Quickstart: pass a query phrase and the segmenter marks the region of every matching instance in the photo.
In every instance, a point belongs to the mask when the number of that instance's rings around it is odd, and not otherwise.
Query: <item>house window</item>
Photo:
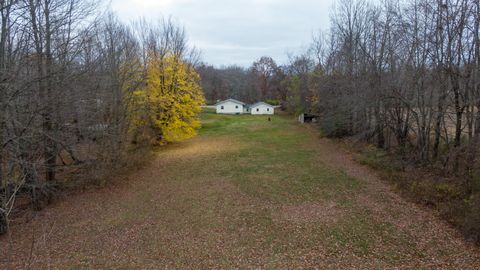
[[[236,105],[235,108],[238,109],[238,105]]]
[[[224,106],[221,106],[221,110],[225,109],[224,108]]]
[[[256,111],[259,112],[259,108],[257,108]]]
[[[267,111],[269,111],[269,108],[267,108]]]

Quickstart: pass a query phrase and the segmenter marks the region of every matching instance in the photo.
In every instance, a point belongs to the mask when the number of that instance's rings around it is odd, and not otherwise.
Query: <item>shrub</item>
[[[480,210],[479,212],[480,206],[480,194],[476,194],[471,196],[471,197],[468,201],[468,209],[466,213],[464,224],[464,232],[467,237],[471,240],[480,245]]]
[[[348,113],[344,111],[337,111],[335,112],[327,112],[323,114],[320,123],[322,131],[325,136],[330,137],[340,138],[353,135],[351,128],[350,118]]]

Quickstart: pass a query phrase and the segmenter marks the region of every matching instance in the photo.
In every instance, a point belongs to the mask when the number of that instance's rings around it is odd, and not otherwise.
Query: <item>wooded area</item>
[[[193,68],[198,58],[198,52],[187,45],[185,31],[171,19],[159,20],[156,24],[141,20],[129,25],[122,24],[112,13],[103,14],[101,6],[97,1],[79,0],[9,0],[0,2],[1,27],[0,44],[0,235],[9,231],[9,216],[15,211],[20,199],[25,200],[37,210],[42,209],[62,187],[93,182],[123,167],[134,164],[149,146],[174,141],[194,136],[199,125],[198,114],[203,103],[203,95],[199,83],[200,78]]]

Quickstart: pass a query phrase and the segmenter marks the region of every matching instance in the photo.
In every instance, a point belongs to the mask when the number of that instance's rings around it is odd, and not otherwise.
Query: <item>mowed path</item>
[[[67,197],[50,206],[29,223],[17,225],[13,228],[14,248],[13,264],[15,268],[102,269],[206,269],[214,268],[297,269],[480,269],[480,254],[478,249],[463,241],[459,234],[429,212],[399,197],[371,171],[352,160],[351,156],[327,140],[319,138],[318,133],[302,126],[289,118],[276,116],[270,122],[264,116],[222,116],[208,113],[203,116],[204,126],[199,137],[185,142],[169,146],[156,153],[155,159],[143,169],[118,179],[104,188],[91,190]],[[6,242],[5,237],[0,240],[1,259],[5,258]]]

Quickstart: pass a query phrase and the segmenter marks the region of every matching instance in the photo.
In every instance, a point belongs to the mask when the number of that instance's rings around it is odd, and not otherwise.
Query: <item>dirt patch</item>
[[[185,142],[169,145],[161,150],[158,154],[162,157],[163,161],[173,161],[177,159],[185,159],[202,157],[213,156],[218,155],[224,153],[237,151],[243,147],[242,144],[232,139],[224,138],[215,138],[213,141],[211,138],[199,137],[195,138]]]
[[[282,206],[278,209],[272,211],[272,217],[277,220],[282,221],[286,221],[296,223],[313,223],[331,224],[335,223],[344,216],[344,213],[335,202],[318,202],[314,203],[308,203],[297,205],[288,205]]]

